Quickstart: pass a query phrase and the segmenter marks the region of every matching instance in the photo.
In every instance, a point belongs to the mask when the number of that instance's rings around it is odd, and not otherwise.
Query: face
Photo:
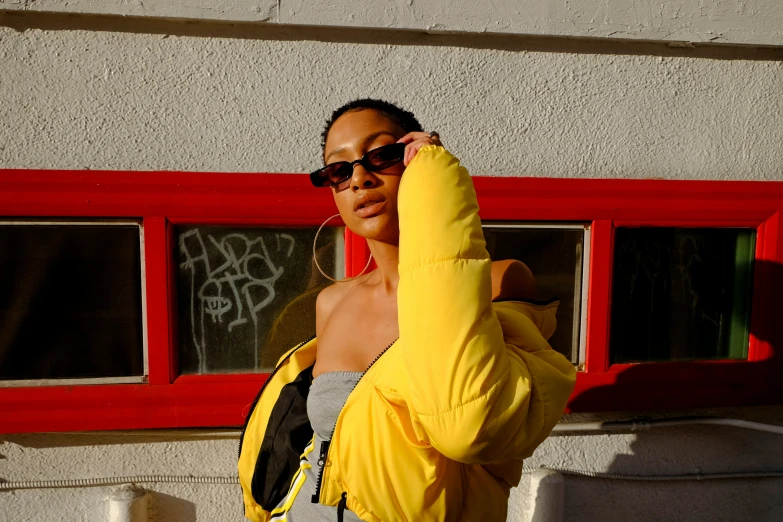
[[[354,166],[352,177],[333,189],[334,199],[343,220],[351,231],[365,238],[395,245],[399,242],[399,227],[397,209],[397,197],[401,175],[405,169],[403,161],[387,169],[377,172],[369,172],[360,163]],[[351,162],[360,158],[369,151],[382,146],[392,144],[406,134],[399,126],[371,108],[358,111],[345,113],[336,120],[328,133],[324,152],[326,165],[340,161]]]

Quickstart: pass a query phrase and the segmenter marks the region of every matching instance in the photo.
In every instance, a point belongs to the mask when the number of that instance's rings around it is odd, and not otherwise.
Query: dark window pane
[[[317,228],[178,226],[176,254],[178,261],[177,291],[178,303],[179,362],[181,374],[196,374],[257,371],[273,368],[281,355],[294,346],[315,334],[315,301],[319,291],[331,283],[317,271],[312,258],[313,242]],[[336,280],[344,276],[344,245],[342,228],[323,228],[319,237],[318,260],[323,270]]]
[[[81,224],[45,225],[0,223],[0,380],[119,377],[142,376],[144,371],[143,356],[140,243],[139,227],[134,225],[91,225]]]
[[[753,263],[755,247],[755,231],[750,229],[718,228],[618,228],[615,234],[611,313],[610,351],[612,363],[747,358]]]
[[[484,234],[490,255],[493,260],[516,259],[525,263],[535,275],[538,291],[538,300],[545,301],[557,297],[560,301],[557,313],[557,329],[549,341],[553,348],[567,357],[575,364],[579,363],[580,315],[584,231],[584,226],[576,225],[570,228],[535,228],[535,225],[519,226],[509,225],[503,226],[489,224],[484,225]]]

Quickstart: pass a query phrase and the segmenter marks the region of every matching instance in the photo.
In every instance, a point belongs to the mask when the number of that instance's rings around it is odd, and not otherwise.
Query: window
[[[312,299],[325,282],[312,268],[310,258],[315,228],[335,212],[330,194],[311,187],[307,176],[263,174],[33,171],[6,170],[0,172],[0,392],[0,432],[89,430],[241,425],[250,404],[280,353],[314,334]],[[573,411],[628,410],[767,404],[782,401],[783,337],[777,316],[779,294],[783,293],[783,183],[636,181],[474,177],[488,248],[493,259],[514,258],[527,263],[536,275],[541,299],[559,297],[558,328],[551,344],[578,366],[577,385],[568,407]],[[336,278],[358,274],[369,258],[365,242],[339,226],[323,229],[317,247],[320,265]]]
[[[779,225],[783,202],[783,183],[699,182],[658,181],[474,178],[484,224],[544,222],[555,225],[583,222],[588,224],[589,239],[585,239],[583,296],[586,319],[578,335],[584,335],[576,386],[568,406],[571,411],[635,410],[779,403],[783,398],[779,376],[783,368],[783,355],[777,352],[783,344],[783,333],[775,320],[776,299],[783,289],[783,228]],[[640,286],[633,271],[645,274],[645,262],[666,266],[655,278],[655,285]],[[671,289],[682,282],[683,273],[689,280],[690,303]],[[653,309],[657,323],[649,327],[643,322],[652,315],[644,311]],[[546,252],[543,257],[562,262],[562,253]],[[681,324],[685,311],[692,316],[687,326]]]
[[[142,382],[146,377],[146,364],[144,348],[140,226],[138,222],[86,221],[0,221],[0,273],[2,277],[0,288],[0,386],[22,386],[49,383],[72,384],[98,382]]]
[[[612,363],[724,359],[747,359],[749,336],[753,265],[755,254],[755,230],[734,228],[691,228],[648,227],[644,228],[618,228],[615,233],[611,319],[610,348]]]
[[[316,227],[224,227],[192,226],[177,226],[177,297],[179,348],[179,369],[182,374],[196,374],[271,371],[279,359],[288,349],[315,334],[315,301],[319,292],[331,283],[317,270],[312,258]],[[334,279],[342,278],[344,271],[344,236],[341,228],[324,228],[319,236],[317,252],[320,267]]]
[[[485,223],[483,227],[488,250],[493,260],[514,259],[524,262],[534,274],[538,290],[537,301],[559,300],[557,319],[558,328],[549,340],[552,347],[567,357],[575,364],[583,363],[583,352],[579,351],[583,344],[584,322],[582,288],[587,280],[587,272],[584,268],[584,246],[589,243],[589,226],[582,224],[556,223]]]

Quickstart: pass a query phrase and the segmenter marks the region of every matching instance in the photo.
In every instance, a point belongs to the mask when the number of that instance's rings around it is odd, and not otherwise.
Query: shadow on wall
[[[739,521],[768,522],[779,521],[783,507],[779,495],[783,481],[778,479],[718,480],[679,482],[625,482],[572,477],[565,477],[565,493],[564,520],[584,522],[599,521],[626,522],[650,522],[671,521],[694,522],[735,522]]]
[[[615,521],[700,520],[739,520],[770,521],[783,519],[783,499],[779,494],[783,485],[783,478],[671,481],[628,481],[584,478],[567,476],[565,493],[565,520],[611,520]],[[638,433],[630,446],[631,454],[617,454],[605,472],[634,475],[700,474],[783,470],[783,437],[774,434],[721,426],[685,426],[677,428],[661,428]],[[780,349],[783,330],[771,309],[762,322],[751,322],[751,332],[757,339],[770,343],[774,356],[764,361],[747,363],[752,370],[742,378],[732,381],[728,372],[726,382],[712,382],[682,398],[678,407],[691,408],[703,404],[712,391],[720,391],[724,396],[727,388],[735,389],[739,397],[746,386],[774,390],[773,402],[780,403]],[[587,391],[574,399],[571,404],[575,411],[588,411],[593,405],[608,401],[618,403],[618,396],[633,388],[634,396],[619,399],[624,409],[633,410],[633,400],[645,404],[654,403],[654,396],[668,385],[655,375],[654,363],[635,365],[620,373],[615,384]],[[770,295],[769,303],[783,293],[783,265],[756,260],[754,270],[761,284],[756,288]],[[760,419],[756,408],[754,421],[783,424],[783,405],[764,408]],[[649,384],[643,396],[638,393],[640,380]],[[740,410],[738,416],[749,416]],[[765,383],[759,386],[759,378]]]
[[[753,269],[758,282],[755,286],[755,291],[765,293],[760,298],[761,306],[767,306],[772,302],[776,308],[762,311],[762,317],[752,317],[750,325],[751,334],[757,339],[770,344],[772,356],[762,361],[742,363],[742,373],[738,373],[735,365],[710,364],[694,364],[686,371],[668,372],[662,377],[660,365],[668,363],[645,363],[637,364],[617,373],[614,384],[590,389],[571,399],[569,406],[572,412],[593,412],[610,403],[615,410],[639,411],[661,403],[660,396],[665,393],[667,386],[674,386],[689,391],[679,397],[673,407],[680,409],[702,407],[706,404],[715,405],[713,397],[717,394],[727,398],[723,406],[738,406],[750,404],[780,404],[783,398],[780,369],[783,365],[783,355],[779,348],[783,342],[783,327],[780,323],[779,300],[783,293],[783,264],[756,260]],[[693,380],[700,380],[699,388],[692,385]],[[678,367],[691,363],[679,362]]]
[[[564,521],[652,522],[657,521],[780,521],[783,513],[783,478],[731,479],[664,481],[645,481],[615,480],[565,476]],[[619,454],[617,447],[607,443],[604,434],[582,444],[593,444],[592,451],[599,451],[614,448],[615,456],[605,471],[609,473],[636,475],[706,474],[745,471],[775,471],[783,469],[783,446],[780,435],[722,426],[688,426],[677,428],[662,428],[636,434],[629,446]],[[760,421],[783,422],[783,408],[777,407]]]
[[[152,500],[149,511],[150,520],[173,522],[194,522],[197,520],[196,511],[196,505],[192,502],[169,495],[157,492],[151,491]]]

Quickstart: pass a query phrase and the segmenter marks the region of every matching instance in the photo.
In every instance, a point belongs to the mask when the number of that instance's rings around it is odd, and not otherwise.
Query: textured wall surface
[[[137,433],[7,435],[0,438],[0,453],[3,463],[0,479],[17,481],[148,475],[234,476],[237,442],[232,436],[190,430],[164,435]],[[629,474],[668,474],[782,470],[783,466],[783,445],[780,436],[726,427],[705,426],[661,429],[638,434],[603,434],[550,437],[525,464],[532,468],[543,466]],[[779,520],[783,505],[779,492],[783,479],[771,479],[676,482],[632,482],[566,477],[565,512],[567,521],[642,521],[673,520],[694,521]],[[11,522],[36,522],[47,520],[94,522],[105,520],[106,502],[111,487],[0,492],[0,520]],[[142,485],[152,493],[150,522],[241,521],[241,493],[238,485],[209,485],[154,483]],[[769,422],[783,422],[783,409],[777,407],[715,412]],[[521,521],[527,507],[528,479],[524,477],[519,487],[512,491],[508,521]]]
[[[377,0],[359,2],[347,0],[84,0],[73,2],[58,0],[0,0],[0,9],[151,16],[295,24],[412,29],[435,31],[486,32],[539,35],[544,34],[569,36],[772,45],[783,45],[783,4],[777,0],[661,0],[582,0],[578,1],[532,0],[498,0],[477,2],[472,0],[400,0],[393,2]]]
[[[0,30],[0,156],[0,166],[19,168],[110,169],[270,172],[308,172],[319,165],[319,132],[329,112],[355,96],[375,96],[401,103],[417,114],[426,128],[439,130],[445,143],[476,175],[517,176],[731,179],[783,179],[783,62],[551,52],[514,52],[488,49],[255,40],[95,31]]]
[[[186,439],[168,436],[95,434],[91,435],[40,435],[6,436],[0,447],[4,465],[0,477],[5,480],[47,480],[146,475],[236,476],[237,440],[230,438]],[[0,491],[0,519],[4,522],[42,522],[48,520],[61,520],[65,522],[101,522],[107,520],[107,498],[114,486],[70,489]],[[241,488],[237,485],[152,483],[141,485],[153,493],[150,505],[150,522],[201,522],[243,520]]]

